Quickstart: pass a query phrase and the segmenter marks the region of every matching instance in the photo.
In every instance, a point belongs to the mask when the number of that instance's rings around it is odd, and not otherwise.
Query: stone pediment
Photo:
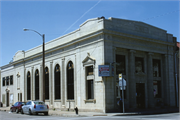
[[[24,58],[25,57],[25,53],[22,49],[22,51],[18,51],[13,58],[13,61],[16,61]]]
[[[88,53],[87,57],[82,61],[83,65],[91,64],[95,64],[95,58],[91,57],[89,53]]]

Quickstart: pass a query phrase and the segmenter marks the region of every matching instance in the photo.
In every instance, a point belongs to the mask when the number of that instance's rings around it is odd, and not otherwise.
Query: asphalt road
[[[43,114],[35,115],[27,115],[23,114],[23,115],[19,113],[20,114],[6,112],[2,111],[0,111],[0,120],[93,120],[91,119],[96,120],[180,120],[180,113],[174,113],[164,114],[148,115],[140,115],[124,116],[102,116],[86,117],[68,117],[52,116],[44,116]]]

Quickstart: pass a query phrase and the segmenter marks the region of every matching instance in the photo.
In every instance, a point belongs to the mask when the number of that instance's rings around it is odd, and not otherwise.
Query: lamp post
[[[44,34],[40,34],[40,33],[34,30],[30,29],[24,29],[24,31],[33,31],[40,35],[42,37],[43,41],[43,62],[42,60],[43,66],[43,78],[42,76],[43,82],[43,100],[45,103],[45,69],[44,71],[45,65],[45,50],[44,52],[45,49],[44,40],[45,42],[44,38],[45,40],[45,35]]]

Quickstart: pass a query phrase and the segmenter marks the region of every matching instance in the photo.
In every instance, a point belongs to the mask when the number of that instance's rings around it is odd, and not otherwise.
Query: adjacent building
[[[4,106],[9,106],[18,101],[42,100],[42,71],[45,70],[45,101],[50,107],[64,110],[77,108],[81,111],[95,111],[106,112],[117,111],[119,107],[117,103],[122,96],[122,90],[119,86],[119,75],[121,72],[126,83],[124,91],[125,105],[125,110],[133,111],[134,109],[143,108],[168,107],[175,107],[177,103],[176,99],[175,80],[175,64],[176,38],[171,34],[167,33],[167,31],[142,22],[122,19],[112,18],[106,19],[103,17],[86,20],[76,31],[50,41],[45,44],[45,68],[42,68],[42,46],[38,46],[26,51],[18,51],[13,58],[13,62],[1,67],[1,100]],[[99,65],[109,65],[111,69],[106,69],[112,74],[109,76],[99,76],[100,72]]]

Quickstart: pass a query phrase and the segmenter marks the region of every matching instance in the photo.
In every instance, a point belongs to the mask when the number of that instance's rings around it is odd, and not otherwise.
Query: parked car
[[[10,111],[12,112],[16,112],[17,113],[21,111],[22,107],[22,106],[26,104],[25,102],[16,102],[15,104],[11,106]]]
[[[49,106],[47,105],[42,101],[30,101],[25,104],[27,105],[22,106],[21,113],[21,114],[25,114],[23,113],[28,114],[30,114],[28,115],[34,114],[38,115],[38,113],[44,113],[44,115],[48,115],[49,110]]]

